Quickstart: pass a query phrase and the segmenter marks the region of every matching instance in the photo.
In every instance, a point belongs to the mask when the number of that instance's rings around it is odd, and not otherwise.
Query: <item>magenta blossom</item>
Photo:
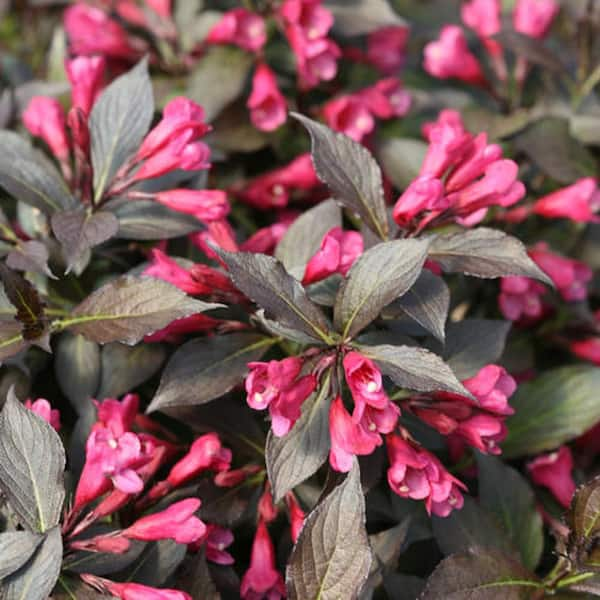
[[[549,194],[537,200],[534,205],[533,212],[547,218],[566,218],[578,222],[599,222],[600,218],[595,214],[600,208],[600,192],[596,180],[590,176],[578,180],[573,184]]]
[[[379,71],[385,75],[391,75],[396,73],[403,65],[405,61],[406,51],[406,47],[408,36],[408,27],[392,25],[375,30],[368,35],[367,42],[367,58]]]
[[[85,115],[89,114],[96,98],[100,92],[102,87],[106,65],[105,59],[100,56],[88,57],[84,56],[65,61],[65,69],[71,85],[72,91],[72,106],[81,109]]]
[[[153,197],[154,200],[178,212],[194,215],[199,220],[205,222],[224,219],[229,213],[230,207],[226,193],[221,190],[207,190],[172,189],[167,191],[157,192]]]
[[[388,435],[386,440],[390,465],[388,472],[388,482],[392,490],[401,497],[417,500],[425,500],[425,506],[428,512],[443,517],[449,515],[452,510],[462,508],[464,500],[461,491],[466,489],[465,485],[449,473],[435,456],[424,449],[396,435]]]
[[[240,592],[241,597],[245,600],[260,600],[264,598],[275,600],[285,597],[285,588],[282,576],[276,569],[275,560],[275,551],[264,520],[259,521],[251,552],[250,566],[242,578]]]
[[[66,130],[66,119],[64,111],[60,103],[56,99],[42,96],[35,96],[30,101],[22,116],[23,123],[29,132],[33,135],[42,139],[59,161],[64,162],[69,161],[70,151],[70,146]]]
[[[52,408],[48,400],[41,398],[39,398],[32,402],[29,398],[24,402],[24,406],[42,418],[57,431],[59,431],[61,426],[60,419],[60,411]]]
[[[568,446],[563,446],[556,451],[548,454],[539,456],[527,464],[527,468],[530,474],[532,481],[536,484],[548,488],[557,500],[565,507],[569,507],[573,495],[576,487],[572,477],[573,463],[572,453]]]
[[[287,115],[287,107],[285,99],[278,88],[274,72],[266,64],[261,62],[258,66],[254,74],[252,82],[252,90],[247,102],[247,106],[250,110],[250,117],[253,124],[259,129],[265,131],[272,131],[276,129],[286,121]]]
[[[554,19],[560,10],[560,6],[556,0],[517,0],[513,14],[513,25],[515,30],[520,33],[538,39],[545,37],[553,23]]]
[[[244,8],[236,8],[225,13],[219,22],[214,25],[206,38],[206,42],[210,44],[233,44],[251,52],[258,52],[265,45],[267,37],[264,20],[261,16]]]
[[[543,315],[543,307],[541,297],[546,293],[546,289],[544,285],[532,279],[520,276],[509,276],[501,279],[501,292],[498,298],[499,306],[502,313],[505,318],[512,321],[518,321],[523,319],[532,320],[537,320]]]

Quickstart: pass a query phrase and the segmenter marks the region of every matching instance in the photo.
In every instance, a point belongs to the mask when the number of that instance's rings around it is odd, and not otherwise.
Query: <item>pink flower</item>
[[[300,377],[303,361],[298,357],[289,357],[280,361],[260,362],[252,362],[248,364],[250,372],[245,381],[245,387],[247,394],[247,402],[250,407],[257,410],[269,409],[271,417],[273,433],[279,437],[287,434],[300,415],[300,409],[303,402],[315,389],[317,382],[316,377],[312,374]]]
[[[443,183],[437,178],[430,175],[423,175],[414,180],[399,198],[394,206],[393,213],[393,217],[396,223],[402,227],[408,227],[416,216],[431,211],[443,211],[449,208],[450,204],[444,193]]]
[[[159,249],[155,248],[152,251],[152,262],[143,272],[144,275],[160,279],[168,282],[191,295],[198,295],[210,293],[212,290],[206,286],[206,284],[194,278],[189,270],[181,266],[173,259],[169,257]]]
[[[147,45],[138,43],[135,46],[125,30],[116,21],[112,19],[101,9],[84,3],[76,3],[65,10],[64,17],[64,26],[69,40],[70,50],[73,55],[92,55],[99,54],[115,59],[124,59],[131,61],[139,58]]]
[[[305,285],[319,281],[335,273],[339,273],[345,276],[357,258],[362,254],[364,245],[363,239],[360,233],[353,231],[344,232],[340,227],[335,227],[326,233],[321,243],[321,247],[307,264],[302,282]]]
[[[585,339],[571,342],[569,346],[570,351],[578,357],[600,366],[600,338],[595,337]]]
[[[498,299],[500,309],[504,317],[513,321],[518,321],[524,318],[537,320],[543,315],[543,307],[541,298],[546,292],[544,285],[532,279],[520,276],[509,276],[501,279],[501,292]]]
[[[580,179],[573,184],[547,195],[536,201],[532,212],[548,218],[567,218],[577,222],[599,222],[600,220],[594,213],[600,208],[600,194],[596,180],[590,177]]]
[[[508,416],[513,414],[514,410],[508,403],[508,398],[513,395],[517,387],[515,380],[504,368],[494,364],[490,364],[480,369],[476,375],[463,381],[463,385],[476,399],[476,405],[481,408],[498,415]]]
[[[200,220],[205,222],[224,219],[229,214],[230,208],[226,193],[221,190],[207,190],[172,189],[154,194],[154,200],[170,208],[175,211],[193,215]]]
[[[301,88],[306,90],[315,87],[321,81],[330,81],[337,75],[337,61],[341,54],[339,47],[331,40],[325,37],[307,37],[304,29],[296,23],[286,25],[286,35],[296,58],[297,68]]]
[[[97,408],[97,424],[93,427],[105,428],[109,428],[115,435],[119,436],[130,430],[139,411],[139,396],[136,394],[126,394],[121,401],[113,398],[109,398],[105,399],[101,402],[93,401]]]
[[[312,40],[325,37],[333,24],[333,16],[330,11],[325,8],[321,5],[321,0],[285,0],[279,9],[279,13],[287,23],[295,25],[301,29],[302,33],[307,39]]]
[[[389,435],[386,439],[390,466],[388,470],[388,482],[392,490],[401,497],[417,500],[425,500],[425,506],[429,514],[433,513],[438,516],[448,516],[453,509],[461,509],[464,501],[462,496],[461,489],[466,489],[465,485],[449,473],[434,455],[396,435]]]
[[[167,342],[168,343],[179,343],[182,336],[193,333],[215,330],[221,321],[205,315],[201,313],[199,313],[176,320],[172,322],[164,328],[144,336],[144,342],[151,343]]]
[[[288,211],[279,215],[279,220],[271,225],[259,229],[240,245],[240,250],[249,252],[270,254],[275,248],[285,234],[298,214]]]
[[[579,261],[563,257],[550,251],[546,243],[540,242],[529,251],[529,255],[536,263],[552,280],[561,296],[567,301],[583,301],[587,296],[587,284],[592,278],[593,274],[591,269],[585,264]]]
[[[274,503],[269,482],[267,482],[263,492],[258,502],[257,511],[259,518],[268,524],[275,520],[278,514],[278,510]]]
[[[224,550],[233,543],[234,539],[233,533],[228,529],[210,524],[207,527],[207,533],[204,540],[205,550],[207,560],[216,564],[225,565],[230,565],[235,563],[234,559],[230,553]]]
[[[265,24],[262,17],[244,8],[238,8],[226,12],[221,19],[210,31],[205,41],[210,44],[234,44],[243,49],[253,52],[259,51],[264,45],[267,39]]]
[[[554,0],[517,0],[513,14],[513,23],[514,29],[518,32],[531,37],[539,39],[545,37],[552,25],[553,21],[560,9],[559,4]]]
[[[353,95],[345,95],[329,101],[323,106],[323,112],[325,120],[330,128],[343,133],[356,141],[360,141],[367,135],[373,131],[375,124],[375,120],[363,100]]]
[[[83,56],[78,57],[64,62],[67,75],[71,84],[72,106],[79,108],[87,115],[89,114],[96,98],[101,90],[103,82],[106,63],[104,57],[100,56],[89,57]]]
[[[202,538],[206,532],[206,525],[193,514],[199,509],[201,501],[193,497],[174,503],[164,510],[141,518],[121,533],[127,538],[145,541],[150,541],[166,539],[172,539],[178,543],[188,544]]]
[[[176,97],[168,102],[163,111],[163,116],[161,120],[145,137],[136,155],[137,160],[143,160],[148,158],[173,142],[178,142],[179,146],[184,146],[194,138],[202,135],[210,129],[204,122],[204,111],[201,106],[185,97]]]
[[[61,426],[60,419],[60,413],[58,409],[53,409],[47,399],[39,398],[33,402],[28,398],[23,405],[42,418],[57,431],[59,431]]]
[[[106,591],[121,600],[192,600],[191,596],[184,592],[172,589],[160,589],[130,582],[124,583],[119,583],[91,575],[86,574],[82,574],[81,577],[85,582],[95,587]]]
[[[424,51],[424,68],[431,75],[441,79],[456,78],[468,83],[480,85],[484,83],[485,79],[478,60],[469,50],[465,36],[461,28],[455,25],[446,25],[441,30],[439,39],[426,45]]]
[[[172,0],[145,0],[146,4],[151,7],[154,12],[164,19],[170,19],[172,12]]]
[[[276,569],[274,547],[263,519],[259,521],[251,552],[250,566],[242,578],[240,592],[241,597],[245,600],[259,600],[263,598],[274,600],[285,597],[285,588],[282,576]]]
[[[190,238],[196,246],[200,248],[209,258],[219,261],[221,260],[211,246],[216,246],[227,251],[235,252],[239,250],[235,237],[235,233],[233,229],[226,219],[219,219],[221,220],[211,221],[206,223],[206,230],[190,236]]]
[[[402,67],[405,61],[407,38],[408,40],[408,28],[403,26],[387,26],[372,32],[368,35],[367,42],[367,57],[370,62],[385,75],[395,74]]]
[[[23,123],[31,134],[42,139],[47,145],[60,162],[65,162],[69,160],[70,146],[66,131],[66,120],[64,111],[60,103],[56,99],[42,96],[35,96],[31,100],[22,115]]]
[[[329,427],[331,442],[329,461],[332,468],[340,472],[348,472],[352,467],[354,455],[370,455],[376,447],[382,445],[382,439],[377,430],[377,426],[374,422],[368,423],[367,418],[363,418],[360,422],[356,423],[346,409],[340,396],[336,396],[331,405],[329,416]],[[398,415],[397,411],[394,418],[387,424],[391,426],[386,428],[391,431],[395,425]],[[396,406],[391,404],[389,406]]]
[[[526,465],[532,480],[536,484],[548,488],[557,500],[565,507],[569,507],[573,495],[576,487],[572,477],[573,463],[573,459],[570,449],[566,446],[562,446],[561,448],[552,453],[539,456]]]
[[[389,402],[389,398],[383,388],[382,377],[381,373],[372,361],[359,353],[354,351],[350,351],[344,356],[343,363],[346,381],[350,389],[354,403],[354,409],[352,417],[354,423],[360,422],[368,405],[380,410],[386,407]]]
[[[461,16],[464,23],[478,34],[482,38],[488,38],[498,33],[501,28],[501,4],[500,0],[470,0],[462,4],[461,9]]]
[[[310,154],[306,153],[299,156],[286,165],[259,176],[247,183],[237,194],[241,200],[254,207],[265,210],[273,208],[281,208],[287,205],[291,192],[300,190],[309,191],[321,184],[315,173]]]
[[[291,532],[291,537],[294,544],[295,544],[299,536],[303,526],[304,525],[305,515],[296,498],[292,492],[288,492],[286,495],[286,503],[288,508]]]
[[[393,77],[389,77],[378,81],[375,85],[366,88],[357,93],[356,97],[362,99],[369,111],[380,119],[387,119],[404,116],[410,108],[411,104],[411,97],[409,93],[403,89],[401,81],[397,78]]]
[[[171,487],[176,487],[184,484],[200,475],[204,470],[224,471],[228,470],[230,466],[232,458],[231,450],[222,446],[218,436],[214,433],[209,433],[200,437],[193,442],[188,453],[174,465],[168,475],[167,480]]]
[[[254,74],[252,84],[252,90],[247,102],[247,106],[250,110],[250,118],[255,127],[264,131],[272,131],[276,129],[285,122],[287,115],[287,107],[285,99],[278,88],[276,79],[274,73],[265,63],[261,62],[258,66]]]

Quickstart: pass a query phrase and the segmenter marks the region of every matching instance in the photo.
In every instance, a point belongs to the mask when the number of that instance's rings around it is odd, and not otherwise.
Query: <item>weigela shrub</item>
[[[31,600],[116,597],[125,600],[329,598],[580,598],[598,595],[600,380],[600,316],[597,281],[600,192],[598,188],[600,13],[594,2],[543,0],[411,0],[77,1],[56,9],[42,4],[5,13],[7,38],[0,101],[0,407],[0,598]],[[23,46],[35,39],[42,49],[25,66]]]

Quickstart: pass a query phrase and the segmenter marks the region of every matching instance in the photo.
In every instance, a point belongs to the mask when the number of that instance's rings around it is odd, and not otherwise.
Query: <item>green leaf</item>
[[[441,551],[446,555],[456,554],[461,552],[465,552],[474,547],[493,550],[510,554],[514,549],[510,541],[500,529],[493,515],[472,498],[464,496],[464,506],[459,510],[454,510],[446,517],[432,516],[432,528],[437,543]]]
[[[49,424],[33,412],[25,408],[16,398],[12,387],[0,415],[0,486],[22,525],[32,531],[45,532],[58,524],[65,495],[63,479],[65,464],[65,455],[63,446],[59,436]]]
[[[230,46],[213,46],[208,49],[198,62],[189,78],[186,95],[203,107],[205,112],[207,121],[211,121],[227,106],[242,94],[254,59],[251,54]]]
[[[240,332],[227,335],[192,340],[182,345],[172,356],[164,369],[159,387],[147,411],[151,412],[177,406],[196,406],[213,400],[225,394],[235,386],[242,382],[248,370],[246,363],[259,360],[275,340],[253,333]]]
[[[15,572],[26,563],[43,540],[43,536],[27,531],[8,531],[0,534],[0,555],[2,559],[0,563],[0,580]]]
[[[372,559],[365,528],[365,506],[364,497],[361,487],[358,463],[355,459],[352,469],[344,481],[333,490],[306,518],[298,540],[292,552],[286,571],[286,585],[290,600],[310,599],[331,600],[342,598],[356,598],[368,575]]]
[[[330,448],[329,427],[329,408],[331,400],[330,382],[331,372],[324,377],[320,389],[303,402],[301,417],[294,425],[289,433],[282,437],[275,437],[271,429],[268,436],[265,453],[267,470],[275,502],[279,502],[285,495],[289,491],[313,475],[326,460]]]
[[[436,391],[447,391],[471,397],[470,393],[465,389],[448,366],[440,357],[425,349],[418,347],[383,345],[371,346],[361,345],[359,349],[361,353],[375,361],[383,373],[392,379],[399,387],[423,392]]]
[[[320,203],[305,212],[293,222],[277,246],[275,253],[275,257],[280,260],[288,272],[298,279],[302,279],[307,264],[310,258],[319,250],[321,242],[326,233],[335,227],[341,227],[342,222],[340,209],[334,200],[328,200]]]
[[[406,21],[394,12],[387,0],[326,0],[324,4],[334,15],[334,30],[339,34],[345,36],[354,36],[366,34],[387,26],[409,26]]]
[[[51,219],[52,229],[56,237],[62,243],[67,261],[67,272],[69,272],[85,252],[113,237],[117,232],[119,228],[118,220],[111,212],[103,211],[88,213],[83,207],[71,210],[54,213]]]
[[[174,211],[156,202],[148,200],[137,200],[135,201],[128,201],[114,209],[113,213],[118,220],[119,227],[116,236],[121,239],[146,240],[169,239],[198,231],[202,228],[201,222],[193,216]]]
[[[101,376],[97,393],[97,398],[117,397],[132,390],[149,379],[159,370],[166,358],[166,352],[164,347],[157,343],[147,344],[142,343],[133,347],[118,343],[109,343],[102,348],[101,361]]]
[[[450,302],[450,291],[442,278],[424,269],[410,289],[400,298],[391,304],[384,312],[384,317],[405,314],[431,333],[439,340],[443,342],[445,338],[445,328]]]
[[[476,375],[479,370],[485,366],[496,362],[502,356],[507,336],[511,327],[511,323],[507,321],[482,319],[465,319],[461,321],[448,323],[446,334],[446,341],[442,355],[444,359],[459,379],[463,380]]]
[[[2,147],[2,157],[0,161],[0,185],[12,196],[48,214],[74,207],[76,203],[62,178],[48,159],[17,134],[6,130],[0,130],[0,147]]]
[[[467,552],[449,556],[440,563],[428,580],[420,600],[499,600],[530,600],[532,593],[543,586],[533,574],[507,556],[485,549],[474,548]]]
[[[355,262],[348,273],[339,290],[334,308],[334,323],[344,340],[357,334],[378,316],[383,308],[408,291],[417,280],[427,256],[428,242],[423,240],[409,239],[380,243],[365,251]]]
[[[514,140],[515,147],[526,154],[544,173],[563,184],[569,184],[584,176],[597,176],[596,161],[593,156],[585,147],[572,137],[569,131],[569,120],[559,118],[545,118],[534,123],[518,136]]]
[[[528,256],[526,248],[518,239],[496,229],[489,229],[485,227],[478,227],[457,233],[452,233],[435,236],[432,241],[428,257],[439,263],[444,271],[486,278],[505,277],[509,275],[520,275],[537,279],[549,285],[554,285],[548,277]]]
[[[337,201],[359,215],[367,226],[383,240],[387,239],[389,231],[388,218],[383,191],[381,171],[375,160],[366,148],[359,143],[340,133],[335,132],[323,125],[297,113],[292,113],[309,131],[312,142],[312,158],[317,175],[328,187]]]
[[[164,281],[149,277],[122,276],[108,283],[95,291],[73,310],[70,318],[59,322],[61,328],[70,328],[73,332],[83,335],[89,340],[102,344],[117,341],[132,345],[142,340],[144,336],[166,327],[172,321],[218,307],[222,305],[203,302],[189,297],[176,287]]]
[[[576,543],[580,543],[595,538],[600,531],[600,477],[596,477],[576,490],[567,517],[567,521],[571,529],[574,533]]]
[[[544,536],[542,519],[536,508],[536,500],[532,488],[525,478],[516,470],[502,463],[498,458],[477,453],[477,459],[479,478],[479,496],[482,506],[493,512],[502,526],[503,532],[519,552],[522,564],[526,567],[533,570],[537,567],[541,557],[544,545]]]
[[[22,567],[3,580],[0,591],[2,600],[46,600],[51,593],[59,576],[63,553],[62,537],[60,527],[55,526],[46,533],[42,542],[33,555]]]
[[[317,341],[332,343],[329,331],[330,326],[327,319],[319,307],[310,300],[301,284],[285,270],[282,264],[276,259],[268,255],[243,252],[230,253],[220,250],[219,255],[228,267],[231,278],[236,287],[265,310],[267,317],[276,320],[283,326],[302,331]]]
[[[90,404],[89,399],[96,397],[101,373],[100,349],[96,343],[88,340],[82,336],[66,332],[61,335],[56,348],[56,357],[54,363],[54,369],[57,381],[61,390],[70,401],[74,409],[80,414],[85,411]]]
[[[600,368],[581,365],[558,368],[548,371],[533,381],[520,385],[510,402],[516,413],[507,419],[508,435],[502,446],[504,456],[511,458],[527,455],[534,455],[557,447],[581,435],[600,420],[600,404],[598,400],[598,391],[600,384]]]
[[[101,94],[94,104],[89,119],[91,146],[91,157],[94,175],[94,201],[99,201],[118,170],[139,147],[150,126],[154,111],[154,105],[151,81],[148,74],[148,63],[145,57],[133,68],[113,81]]]

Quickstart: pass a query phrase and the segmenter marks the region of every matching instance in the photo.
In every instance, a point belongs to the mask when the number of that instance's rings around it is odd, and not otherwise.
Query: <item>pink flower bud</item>
[[[154,12],[164,19],[170,19],[172,12],[172,0],[145,0],[146,4],[151,7]]]
[[[139,411],[139,396],[136,394],[126,394],[121,401],[111,398],[107,398],[100,402],[94,401],[97,408],[98,420],[102,427],[109,428],[115,435],[119,436],[130,430],[135,418]]]
[[[309,40],[313,40],[325,37],[332,26],[334,21],[332,13],[321,5],[321,0],[285,0],[279,8],[279,13],[287,23],[296,25],[302,31],[302,35]]]
[[[542,242],[538,244],[529,251],[529,255],[536,263],[552,280],[563,299],[567,301],[583,301],[587,296],[587,284],[592,278],[592,270],[585,264],[579,261],[563,257],[550,251],[547,244]]]
[[[367,38],[367,57],[370,62],[385,75],[390,75],[396,73],[403,65],[405,61],[406,51],[406,46],[409,32],[407,27],[393,25],[378,29],[370,33]]]
[[[392,490],[401,497],[417,500],[425,500],[425,506],[429,514],[433,513],[438,516],[448,516],[453,509],[461,509],[464,501],[462,496],[461,489],[466,489],[465,485],[449,473],[434,455],[397,435],[390,435],[386,438],[390,467],[388,471],[388,482]]]
[[[96,98],[101,90],[103,82],[106,63],[104,58],[101,56],[90,57],[82,56],[64,62],[67,75],[71,84],[72,92],[72,106],[79,108],[87,115],[89,114]]]
[[[289,211],[280,214],[279,219],[276,223],[259,229],[240,245],[240,250],[248,252],[263,253],[268,254],[272,253],[276,246],[286,233],[297,214]]]
[[[166,479],[173,488],[184,484],[193,479],[206,470],[211,469],[217,471],[224,471],[228,470],[231,462],[232,455],[231,450],[223,447],[218,437],[215,433],[209,433],[200,437],[194,441],[188,453],[174,465]]]
[[[125,59],[129,61],[134,61],[142,54],[146,46],[138,44],[134,46],[125,29],[99,8],[83,3],[75,3],[65,10],[64,17],[64,26],[69,40],[70,50],[73,55],[92,55],[97,54],[116,59]]]
[[[553,21],[560,9],[560,7],[556,0],[517,0],[513,14],[513,23],[514,29],[518,32],[531,37],[539,39],[545,37],[552,25]]]
[[[541,298],[546,292],[544,285],[529,278],[518,276],[510,276],[501,279],[501,292],[498,299],[500,309],[504,317],[513,321],[518,321],[523,318],[532,319],[537,319],[541,317],[543,313],[543,308]]]
[[[353,139],[360,142],[367,135],[372,132],[375,126],[375,121],[365,102],[361,98],[350,95],[345,95],[327,102],[323,108],[323,113],[326,121],[329,127],[344,134]]]
[[[202,282],[195,279],[187,269],[181,266],[174,260],[155,247],[152,251],[152,261],[149,267],[144,270],[144,275],[160,279],[168,282],[191,295],[197,295],[206,294],[213,291],[209,287]]]
[[[573,184],[547,195],[536,201],[532,212],[547,218],[567,218],[577,222],[598,222],[599,218],[594,214],[600,207],[600,193],[596,180],[590,177],[580,179]]]
[[[154,195],[154,200],[176,211],[193,215],[201,221],[211,221],[223,219],[229,214],[230,208],[226,193],[221,190],[202,190],[173,189],[165,191],[159,192]]]
[[[259,500],[257,510],[259,518],[268,524],[276,519],[278,514],[278,510],[273,501],[273,497],[271,493],[270,485],[267,481],[264,491]]]
[[[82,580],[98,589],[102,589],[121,600],[192,600],[191,596],[184,592],[172,589],[160,589],[130,582],[122,583],[115,582],[102,578],[86,574],[81,575]]]
[[[600,338],[596,337],[570,342],[569,347],[570,351],[578,357],[600,366]]]
[[[444,194],[444,186],[440,180],[430,175],[422,175],[413,181],[405,191],[398,199],[393,210],[393,217],[397,224],[402,227],[406,227],[420,214],[427,211],[444,211],[449,207],[449,203]]]
[[[265,63],[261,62],[258,66],[254,74],[252,82],[252,90],[247,102],[247,106],[250,110],[250,118],[255,127],[263,131],[272,131],[276,129],[285,122],[287,115],[287,107],[285,99],[278,88],[276,79],[274,73]]]
[[[238,193],[240,199],[250,205],[263,210],[274,208],[286,207],[291,190],[311,190],[320,184],[315,172],[310,154],[306,153],[297,157],[288,164],[255,178],[246,184]]]
[[[66,120],[64,111],[60,103],[56,99],[42,96],[35,96],[31,100],[22,115],[23,123],[31,134],[42,139],[47,145],[59,161],[69,161],[70,147],[66,131]]]
[[[250,566],[242,578],[240,590],[240,594],[243,599],[252,600],[259,598],[269,598],[269,600],[277,600],[285,596],[285,588],[282,576],[276,569],[274,548],[265,523],[262,519],[259,521],[251,552]]]
[[[121,533],[127,538],[145,541],[150,541],[166,539],[172,539],[178,543],[188,544],[197,540],[204,536],[206,532],[206,525],[193,514],[199,509],[201,503],[199,499],[189,498],[173,504],[164,510],[141,518]]]
[[[375,85],[365,88],[357,94],[365,103],[369,110],[376,116],[381,119],[387,119],[404,116],[410,108],[412,99],[409,93],[403,89],[401,81],[397,78],[393,77],[379,80]]]
[[[205,552],[207,560],[216,564],[223,565],[231,565],[235,563],[234,559],[230,553],[224,550],[233,543],[234,539],[233,533],[228,529],[211,524],[207,526],[207,534],[204,542],[205,548]]]
[[[541,455],[526,465],[532,480],[536,484],[548,488],[557,500],[565,507],[569,507],[573,495],[576,487],[572,477],[573,461],[571,451],[568,446],[563,446],[556,451],[549,454]]]
[[[52,409],[52,408],[48,400],[40,398],[33,402],[28,398],[23,405],[42,418],[57,431],[59,431],[61,426],[60,419],[60,413],[58,409]]]
[[[326,233],[317,252],[309,261],[306,266],[302,282],[305,285],[319,281],[335,273],[339,273],[345,276],[357,258],[362,254],[364,246],[362,235],[354,231],[345,232],[338,226]]]
[[[264,45],[267,39],[265,24],[262,17],[244,8],[238,8],[226,12],[218,23],[216,23],[210,31],[205,41],[210,44],[234,44],[246,50],[253,52],[259,51]]]
[[[211,246],[216,246],[230,252],[235,252],[239,251],[234,230],[226,219],[222,219],[206,223],[206,230],[197,234],[190,236],[194,244],[197,246],[210,258],[224,264]]]
[[[424,51],[424,68],[431,75],[441,79],[456,78],[468,83],[480,85],[484,83],[485,79],[477,58],[469,50],[465,36],[461,28],[455,25],[446,25],[441,30],[439,39],[426,45]]]
[[[288,492],[286,495],[286,503],[288,508],[291,531],[291,537],[294,544],[296,543],[304,524],[305,514],[292,492]]]
[[[87,539],[74,541],[70,542],[70,548],[77,550],[82,550],[90,552],[99,552],[119,554],[127,552],[130,547],[130,541],[126,538],[120,535],[108,535],[104,536],[99,536]]]
[[[482,38],[490,37],[498,33],[501,28],[501,4],[500,0],[470,0],[462,4],[461,9],[461,17],[464,23],[478,34]]]

